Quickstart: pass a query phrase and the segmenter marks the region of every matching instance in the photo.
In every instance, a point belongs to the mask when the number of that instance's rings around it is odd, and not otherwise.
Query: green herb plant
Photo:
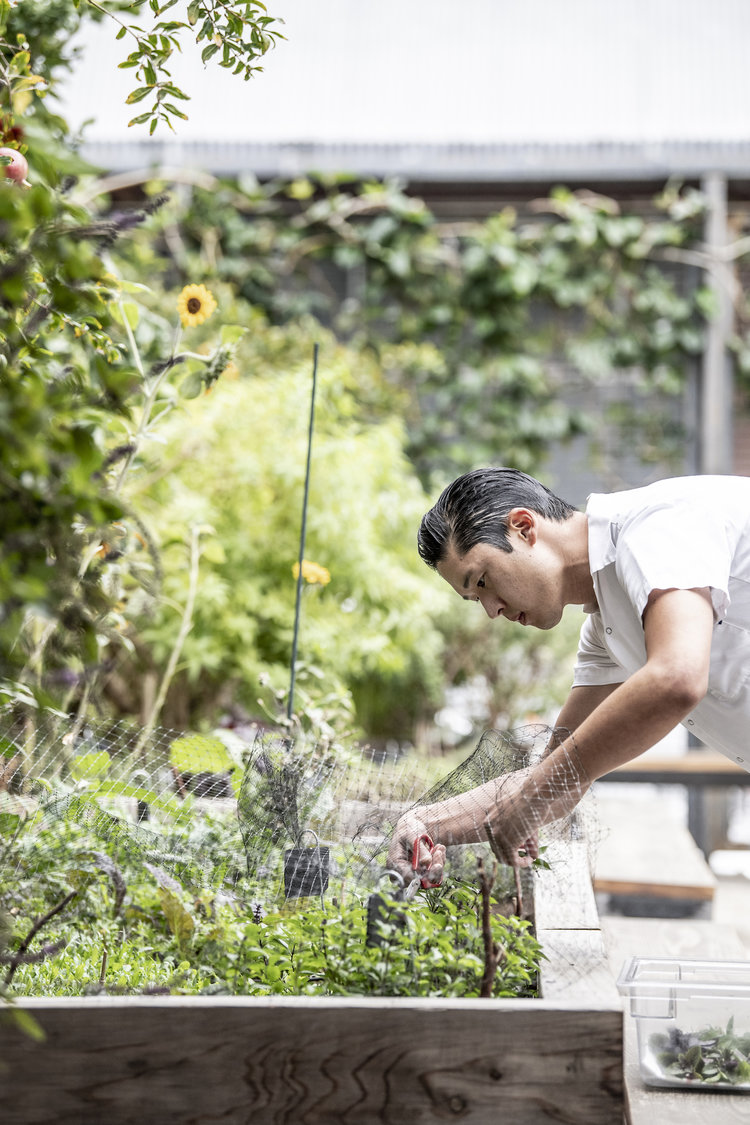
[[[734,1016],[724,1028],[714,1026],[705,1028],[695,1033],[687,1033],[673,1026],[667,1033],[654,1033],[649,1040],[649,1045],[658,1064],[666,1077],[689,1083],[712,1085],[746,1086],[750,1084],[750,1033],[739,1034],[734,1031]]]
[[[243,991],[274,994],[479,997],[484,967],[483,944],[478,887],[466,883],[449,881],[442,895],[431,903],[421,892],[408,904],[380,892],[385,908],[375,924],[379,940],[367,945],[367,902],[354,895],[325,908],[312,898],[304,906],[253,922],[246,928],[242,967]],[[515,917],[492,915],[492,933],[501,951],[492,994],[497,997],[534,996],[541,949],[527,923]]]
[[[439,890],[421,891],[408,904],[397,900],[381,884],[378,893],[386,907],[369,935],[367,895],[348,886],[344,875],[332,880],[324,904],[317,898],[283,899],[277,865],[253,872],[253,880],[232,878],[217,886],[192,882],[125,846],[122,836],[114,838],[106,852],[85,826],[59,818],[40,831],[40,822],[25,821],[3,847],[2,862],[15,875],[0,888],[0,910],[8,922],[2,958],[10,997],[37,995],[75,996],[89,993],[419,996],[479,996],[485,967],[482,894],[473,882],[448,878]],[[528,922],[491,910],[489,924],[497,955],[492,996],[534,996],[541,951]],[[236,822],[217,820],[194,830],[193,844],[212,849],[217,858],[237,848]]]

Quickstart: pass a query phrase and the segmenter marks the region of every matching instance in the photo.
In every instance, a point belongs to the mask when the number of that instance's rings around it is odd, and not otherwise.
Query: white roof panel
[[[570,142],[750,141],[750,4],[745,0],[550,0],[388,0],[268,0],[269,11],[285,20],[287,40],[266,56],[264,73],[247,83],[211,63],[204,69],[196,52],[188,49],[173,70],[175,79],[193,98],[186,106],[190,121],[178,123],[178,140],[185,142],[444,145]],[[87,137],[103,141],[144,140],[144,130],[126,128],[137,109],[123,105],[133,74],[116,68],[128,49],[125,41],[115,42],[116,24],[105,23],[86,32],[87,51],[65,93],[65,112],[75,126],[95,115]]]

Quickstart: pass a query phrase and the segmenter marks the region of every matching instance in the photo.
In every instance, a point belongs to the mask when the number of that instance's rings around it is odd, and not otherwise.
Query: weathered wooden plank
[[[537,930],[588,929],[599,930],[600,924],[592,883],[589,859],[589,846],[584,839],[567,842],[563,851],[558,845],[560,855],[552,854],[549,868],[534,873],[535,905],[535,924]]]
[[[4,1025],[0,1031],[0,1057],[3,1061],[2,1118],[4,1125],[89,1125],[245,1123],[255,1125],[397,1125],[461,1120],[469,1125],[537,1125],[549,1121],[574,1125],[620,1125],[622,1114],[620,1013],[522,1001],[354,1000],[350,999],[160,998],[129,997],[116,999],[35,1000],[26,1003],[46,1031],[46,1043],[36,1044]]]
[[[594,888],[598,893],[627,894],[664,898],[711,902],[715,893],[716,879],[685,825],[658,800],[644,797],[636,802],[600,796],[596,802],[603,833],[595,858]]]
[[[648,782],[663,784],[700,784],[712,786],[725,785],[750,786],[750,774],[741,765],[717,751],[709,749],[701,749],[676,756],[661,756],[648,753],[618,767],[602,777],[601,782],[616,783]]]
[[[624,963],[632,956],[740,960],[746,959],[746,950],[734,928],[702,920],[673,920],[606,917],[601,921],[614,977],[618,975]],[[733,1125],[737,1122],[750,1122],[750,1097],[742,1094],[671,1090],[667,1088],[649,1088],[642,1081],[639,1068],[636,1020],[625,1010],[625,1100],[627,1125]]]
[[[545,955],[540,972],[540,991],[545,1001],[566,1002],[573,1008],[588,1005],[617,1009],[621,1008],[621,1000],[616,988],[602,934],[599,930],[537,930],[537,936],[541,943]]]

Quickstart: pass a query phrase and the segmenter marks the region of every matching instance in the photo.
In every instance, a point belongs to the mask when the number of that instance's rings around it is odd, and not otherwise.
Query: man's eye
[[[486,584],[484,579],[486,578],[482,577],[477,581],[477,587],[480,588],[484,588]]]

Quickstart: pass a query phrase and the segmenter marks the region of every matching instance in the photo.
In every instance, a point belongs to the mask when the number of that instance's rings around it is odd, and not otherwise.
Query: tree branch
[[[4,982],[6,986],[10,984],[19,965],[23,963],[25,955],[32,941],[39,932],[50,920],[64,909],[67,905],[79,892],[75,890],[71,892],[45,915],[36,921],[16,952],[12,957]]]

